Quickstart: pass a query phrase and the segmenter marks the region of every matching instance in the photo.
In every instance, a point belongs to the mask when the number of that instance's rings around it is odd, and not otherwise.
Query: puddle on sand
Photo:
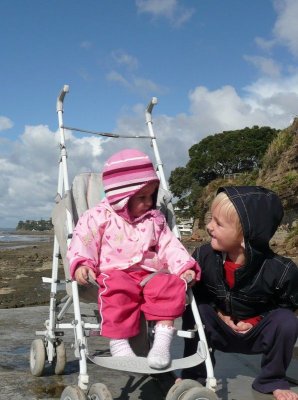
[[[29,354],[28,347],[26,346],[16,346],[16,347],[3,350],[0,351],[1,359],[0,368],[4,370],[21,370],[21,371],[25,370],[29,368]]]
[[[30,393],[36,397],[33,398],[40,399],[58,399],[60,398],[63,391],[67,385],[65,384],[58,383],[54,383],[43,385],[45,384],[40,384],[40,382],[35,382],[37,383],[31,383],[31,384],[27,386],[27,392]]]
[[[8,390],[12,390],[15,394],[19,394],[19,388],[22,387],[22,392],[28,394],[24,399],[40,400],[47,399],[60,399],[62,392],[70,383],[66,383],[64,377],[74,374],[74,383],[77,384],[77,375],[79,368],[78,361],[74,360],[68,361],[65,369],[64,376],[54,375],[51,363],[46,362],[44,373],[42,377],[35,377],[31,374],[29,361],[30,355],[30,347],[27,345],[21,345],[0,350],[0,371],[1,375],[0,382],[3,383],[3,379],[8,380],[5,386]]]

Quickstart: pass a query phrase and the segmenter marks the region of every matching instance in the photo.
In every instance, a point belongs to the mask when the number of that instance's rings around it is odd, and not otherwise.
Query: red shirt
[[[227,258],[225,261],[224,265],[225,277],[228,285],[231,289],[234,286],[235,282],[235,270],[242,266],[233,262]],[[254,317],[242,320],[244,322],[250,323],[254,326],[262,319],[261,316],[258,316]]]

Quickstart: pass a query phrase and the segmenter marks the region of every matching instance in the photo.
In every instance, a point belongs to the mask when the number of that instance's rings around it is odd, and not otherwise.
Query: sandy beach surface
[[[0,343],[0,398],[23,400],[59,399],[64,388],[69,385],[77,385],[79,366],[72,347],[73,337],[72,332],[66,333],[64,337],[67,353],[67,366],[63,376],[54,375],[51,371],[51,367],[47,365],[45,375],[41,377],[35,377],[30,373],[29,362],[30,345],[36,337],[35,332],[43,329],[44,321],[48,318],[50,295],[49,284],[42,284],[42,277],[51,277],[53,246],[53,238],[51,234],[46,242],[15,242],[0,244],[0,324],[1,328]],[[91,383],[100,382],[106,384],[115,400],[164,400],[166,393],[174,382],[172,377],[167,374],[159,377],[108,370],[93,364],[88,364],[88,371]],[[260,356],[248,356],[237,354],[228,354],[217,352],[217,362],[215,370],[215,376],[218,380],[217,396],[221,400],[269,400],[274,398],[269,395],[264,395],[254,392],[251,388],[251,383],[260,367]],[[296,348],[288,374],[293,390],[298,393],[298,352]],[[91,350],[101,344],[107,349],[106,339],[97,337],[89,343]],[[183,344],[175,339],[173,343],[172,352],[181,358]],[[200,243],[187,239],[184,243],[190,252]]]
[[[37,242],[32,239],[32,242],[27,241],[23,242],[17,241],[5,242],[0,244],[0,308],[11,308],[47,304],[49,301],[49,286],[42,283],[42,276],[50,277],[52,268],[53,236],[49,234],[48,241],[41,242]]]

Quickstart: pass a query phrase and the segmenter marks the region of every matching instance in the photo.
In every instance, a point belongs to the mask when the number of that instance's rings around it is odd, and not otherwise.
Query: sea
[[[38,243],[45,242],[49,242],[53,236],[50,234],[41,234],[32,232],[28,233],[24,233],[20,234],[15,229],[11,228],[0,228],[0,244],[1,248],[11,248],[10,243],[14,242],[14,247],[23,247],[30,244],[34,242]],[[19,241],[19,246],[18,244]]]

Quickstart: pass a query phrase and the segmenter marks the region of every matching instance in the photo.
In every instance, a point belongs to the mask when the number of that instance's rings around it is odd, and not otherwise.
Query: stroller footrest
[[[189,368],[197,365],[202,363],[206,359],[197,353],[193,355],[188,357],[172,360],[170,365],[166,368],[162,369],[155,369],[151,368],[148,364],[147,358],[143,357],[129,357],[125,356],[121,357],[111,357],[89,356],[90,361],[102,367],[123,371],[144,374],[155,374],[168,372],[180,369]]]
[[[66,281],[64,280],[53,280],[52,278],[46,277],[42,277],[43,284],[44,283],[54,283],[61,284],[65,285],[66,283]]]

